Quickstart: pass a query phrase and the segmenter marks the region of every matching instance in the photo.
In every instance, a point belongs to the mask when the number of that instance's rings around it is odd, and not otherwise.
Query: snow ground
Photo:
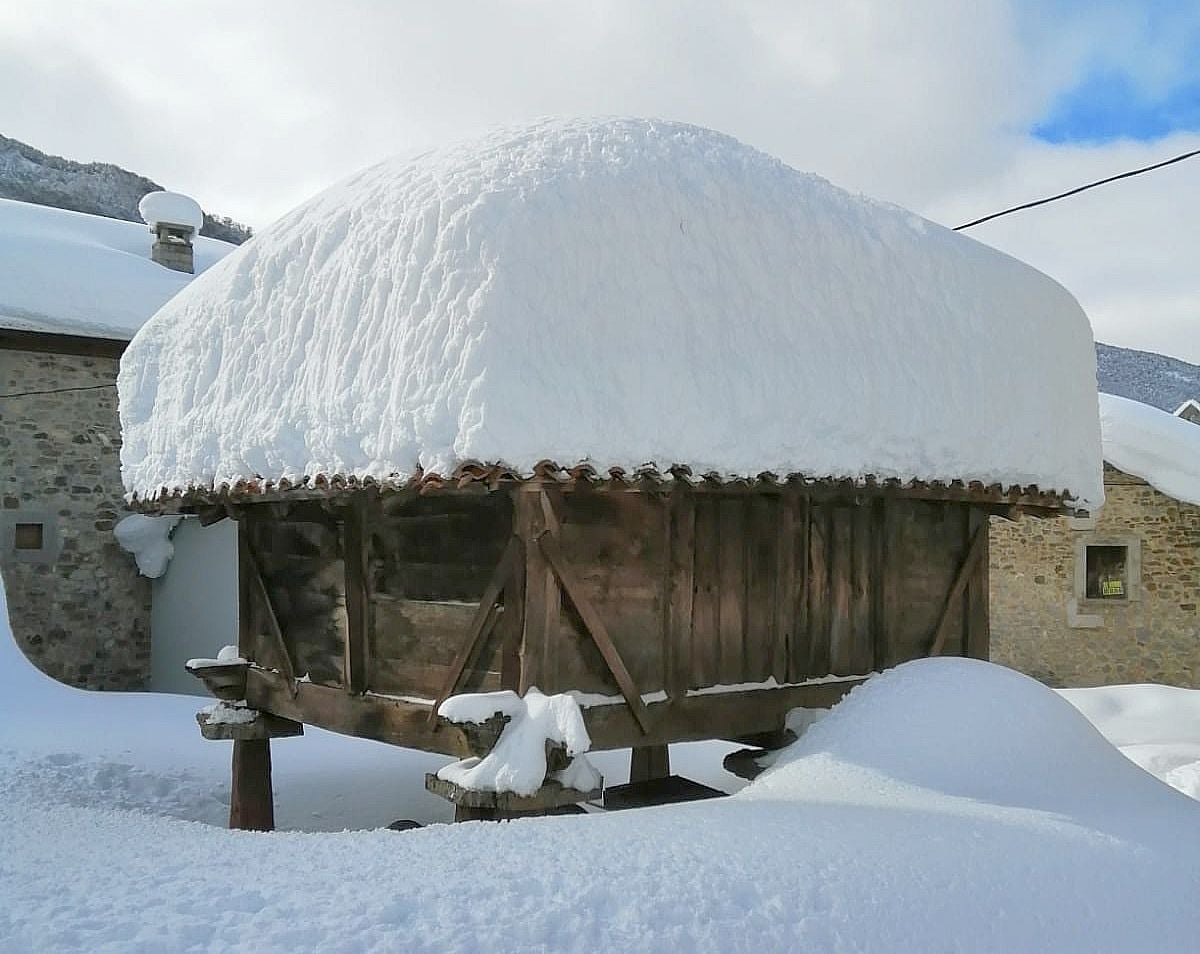
[[[1200,806],[1122,757],[1063,697],[1008,669],[968,660],[940,659],[907,664],[874,679],[816,724],[760,780],[729,799],[659,809],[492,824],[435,825],[412,831],[246,833],[222,831],[229,748],[201,740],[191,717],[199,700],[169,696],[87,693],[60,686],[33,671],[0,625],[0,951],[440,951],[515,950],[1114,951],[1191,949],[1200,927]],[[289,828],[376,826],[406,815],[428,821],[447,811],[421,790],[421,772],[446,760],[313,731],[275,744],[279,821]],[[1200,691],[1117,686],[1063,694],[1127,751],[1148,744],[1187,760],[1200,742]],[[719,763],[719,746],[684,749],[682,761]]]

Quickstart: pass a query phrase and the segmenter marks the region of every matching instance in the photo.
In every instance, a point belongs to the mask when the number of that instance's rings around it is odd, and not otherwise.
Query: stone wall
[[[0,349],[0,464],[0,562],[15,638],[29,658],[52,677],[79,686],[104,689],[143,688],[150,674],[150,582],[138,575],[132,556],[119,548],[111,531],[125,510],[119,471],[119,428],[115,379],[119,363],[116,357],[45,354]],[[44,551],[40,553],[16,545],[14,526],[29,530],[32,523],[42,523]],[[15,397],[13,393],[27,391],[57,392]]]
[[[1057,687],[1149,682],[1200,688],[1200,508],[1163,495],[1139,479],[1106,466],[1105,479],[1107,502],[1093,521],[1023,519],[1016,523],[993,518],[990,539],[991,658]],[[1077,576],[1082,543],[1125,541],[1141,563],[1128,600],[1082,600]]]

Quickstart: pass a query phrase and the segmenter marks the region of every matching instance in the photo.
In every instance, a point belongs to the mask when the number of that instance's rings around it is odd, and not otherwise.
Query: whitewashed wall
[[[206,694],[201,683],[184,670],[186,659],[201,656],[215,656],[222,646],[237,643],[237,525],[230,519],[203,528],[196,518],[188,518],[178,525],[173,536],[175,552],[165,575],[154,581],[151,620],[152,643],[150,688],[155,691]]]

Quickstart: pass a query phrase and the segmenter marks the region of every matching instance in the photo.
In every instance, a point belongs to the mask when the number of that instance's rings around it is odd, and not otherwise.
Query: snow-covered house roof
[[[284,217],[173,299],[140,331],[125,355],[120,380],[125,484],[136,495],[247,480],[339,475],[401,480],[432,472],[448,475],[464,461],[502,462],[524,474],[542,459],[632,470],[647,462],[727,475],[802,474],[818,478],[961,480],[1069,491],[1086,502],[1103,500],[1090,323],[1071,295],[1047,276],[999,252],[898,208],[850,194],[718,133],[677,123],[618,119],[545,122],[374,166],[329,189]]]
[[[1189,399],[1185,401],[1173,412],[1174,416],[1178,417],[1193,423],[1200,423],[1200,401],[1193,399]]]
[[[1186,420],[1148,405],[1125,398],[1101,393],[1100,398],[1100,413],[1104,459],[1118,469],[1143,479],[1160,492],[1183,502],[1200,505],[1200,427]]]
[[[140,224],[0,198],[0,328],[128,340],[154,312],[191,281],[193,276],[164,268],[150,260],[153,234],[145,224]],[[194,240],[196,272],[203,271],[235,248],[231,244],[207,238]]]

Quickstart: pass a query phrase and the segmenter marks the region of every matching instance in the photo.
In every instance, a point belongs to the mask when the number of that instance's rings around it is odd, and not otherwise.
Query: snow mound
[[[139,202],[138,211],[144,221],[153,228],[159,223],[189,226],[198,234],[203,225],[203,211],[197,202],[189,196],[169,191],[157,191],[146,194]]]
[[[509,792],[527,796],[535,794],[547,777],[546,742],[560,743],[572,760],[565,770],[551,776],[568,787],[590,792],[601,784],[601,778],[584,756],[591,744],[579,706],[568,694],[545,695],[531,687],[523,698],[510,691],[450,697],[439,707],[438,714],[455,722],[483,722],[498,712],[510,717],[492,751],[482,758],[471,757],[448,765],[438,771],[438,777],[467,789],[491,792]]]
[[[125,353],[120,380],[125,485],[138,496],[258,477],[297,479],[318,474],[403,479],[422,471],[448,474],[462,461],[504,462],[524,473],[542,459],[632,470],[648,462],[742,476],[801,473],[815,477],[977,480],[1070,491],[1092,504],[1102,499],[1093,345],[1088,320],[1070,294],[1045,275],[988,247],[895,207],[856,197],[716,132],[669,122],[617,119],[543,122],[409,158],[392,159],[343,181],[284,217],[158,312]]]
[[[1103,455],[1106,461],[1125,472],[1141,478],[1161,492],[1180,501],[1200,505],[1200,426],[1156,408],[1125,398],[1102,393],[1099,397]]]
[[[1076,708],[1060,695],[1031,678],[1004,667],[972,659],[949,657],[911,661],[872,679],[855,690],[778,758],[773,768],[746,790],[748,797],[795,797],[797,784],[807,789],[821,774],[812,763],[852,767],[876,777],[948,796],[1001,805],[1076,815],[1103,791],[1110,806],[1145,795],[1147,787],[1167,790],[1125,758]],[[825,777],[824,783],[835,789],[840,785]]]
[[[194,276],[165,268],[150,260],[153,238],[144,226],[130,222],[8,200],[0,198],[0,328],[121,339],[128,339],[150,316],[190,282]],[[200,237],[194,241],[196,273],[201,273],[235,248],[232,244]]]

